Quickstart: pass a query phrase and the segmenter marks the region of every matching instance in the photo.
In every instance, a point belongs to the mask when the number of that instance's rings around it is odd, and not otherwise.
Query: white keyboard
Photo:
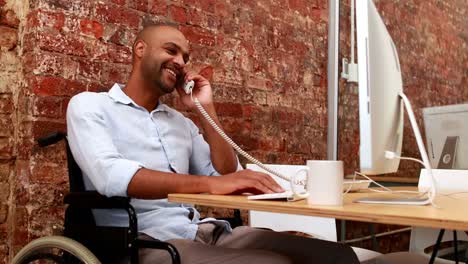
[[[247,197],[249,200],[253,200],[270,199],[287,199],[288,197],[292,197],[293,195],[292,191],[288,191],[280,193],[265,194],[255,195],[251,195]]]
[[[277,193],[268,194],[252,195],[246,197],[250,200],[257,200],[278,199],[285,199],[289,201],[293,201],[305,199],[303,198],[298,198],[297,196],[295,197],[292,191],[285,191],[287,192]],[[344,180],[343,185],[343,190],[344,192],[351,188],[350,191],[356,191],[366,189],[369,187],[371,181],[369,180]]]

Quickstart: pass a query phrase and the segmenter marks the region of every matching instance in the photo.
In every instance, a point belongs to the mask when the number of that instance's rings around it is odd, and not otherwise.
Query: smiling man
[[[73,97],[68,106],[67,119],[69,143],[73,154],[83,173],[86,188],[108,196],[129,196],[138,216],[138,228],[141,235],[170,242],[178,249],[183,263],[294,263],[358,263],[356,256],[349,247],[335,243],[246,227],[231,228],[227,222],[210,218],[202,220],[196,209],[183,204],[169,203],[166,198],[169,193],[198,193],[227,194],[244,192],[265,193],[282,192],[281,187],[267,174],[246,170],[238,170],[238,160],[232,148],[211,126],[201,115],[189,96],[183,92],[182,84],[192,79],[195,83],[193,93],[215,121],[220,126],[213,103],[211,84],[201,75],[187,71],[185,67],[189,59],[189,45],[183,34],[174,27],[166,25],[149,25],[138,34],[133,46],[133,62],[131,75],[126,85],[116,84],[106,93],[85,92]],[[175,110],[160,102],[160,98],[174,91],[178,93],[184,105],[199,115],[205,138],[201,135],[194,123]],[[128,221],[125,213],[114,210],[95,211],[97,225],[125,225]],[[152,249],[145,249],[140,252],[143,263],[171,263],[167,253]]]

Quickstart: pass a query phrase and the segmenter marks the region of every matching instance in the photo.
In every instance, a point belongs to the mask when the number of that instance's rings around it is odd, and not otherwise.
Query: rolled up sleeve
[[[67,123],[68,139],[71,151],[78,165],[97,191],[101,194],[107,196],[127,196],[127,189],[130,182],[135,173],[144,166],[139,162],[126,159],[118,152],[112,140],[111,132],[106,124],[104,116],[97,111],[90,109],[86,109],[78,99],[74,97],[70,102],[67,111]]]

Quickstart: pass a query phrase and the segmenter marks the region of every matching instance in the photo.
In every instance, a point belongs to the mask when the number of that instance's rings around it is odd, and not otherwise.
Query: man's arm
[[[248,170],[244,170],[216,177],[208,176],[201,176],[163,172],[142,168],[133,176],[128,186],[127,192],[128,196],[143,199],[158,199],[167,198],[168,193],[200,193],[223,194],[228,194],[248,192],[255,193],[271,193],[284,191],[270,176],[264,173]]]
[[[238,162],[237,157],[231,145],[218,133],[201,113],[192,100],[191,96],[186,94],[180,86],[177,90],[183,103],[191,109],[191,110],[199,115],[202,127],[205,133],[204,137],[210,148],[210,157],[214,168],[221,174],[225,174],[234,172],[237,170]],[[213,102],[211,85],[205,78],[197,74],[187,73],[184,80],[195,80],[195,87],[193,90],[193,97],[198,99],[206,111],[217,125],[218,127],[222,127],[217,116]]]

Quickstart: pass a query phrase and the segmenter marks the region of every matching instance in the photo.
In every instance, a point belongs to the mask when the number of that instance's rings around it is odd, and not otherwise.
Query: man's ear
[[[144,52],[147,46],[147,45],[142,39],[136,41],[133,47],[135,56],[139,58],[143,57]]]

